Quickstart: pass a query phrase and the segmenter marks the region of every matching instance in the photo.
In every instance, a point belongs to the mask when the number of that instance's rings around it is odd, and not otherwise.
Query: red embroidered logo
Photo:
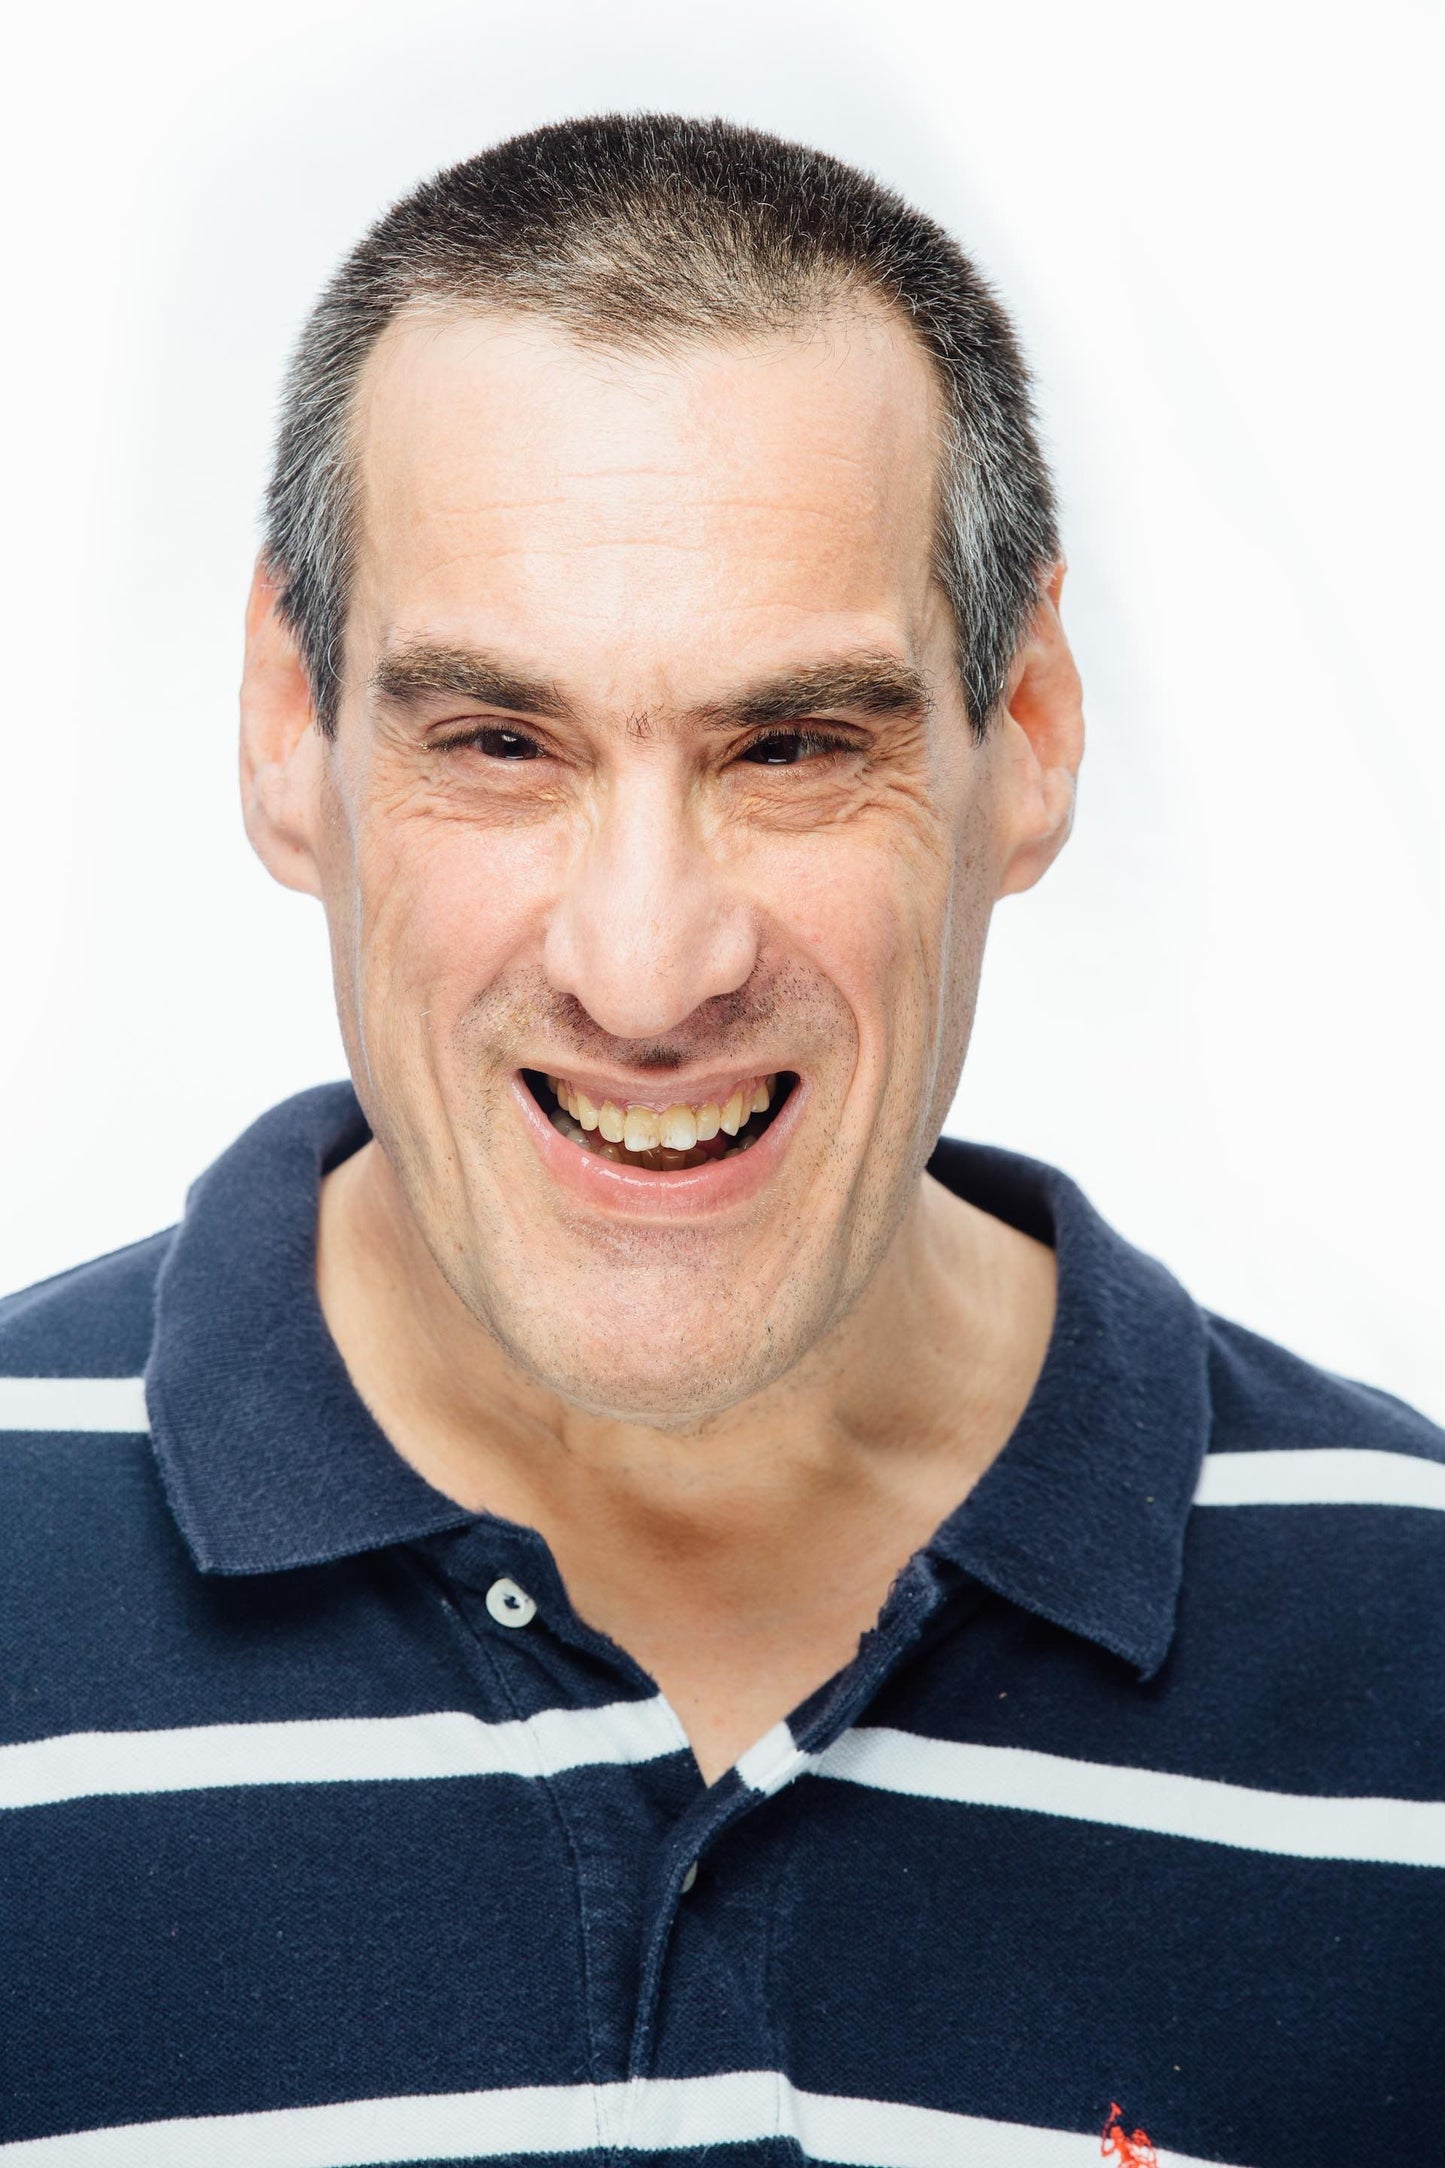
[[[1120,2120],[1122,2112],[1119,2103],[1111,2103],[1108,2120],[1103,2131],[1100,2150],[1103,2157],[1113,2159],[1119,2163],[1119,2168],[1158,2168],[1157,2154],[1146,2133],[1138,2128],[1131,2134],[1125,2131]]]

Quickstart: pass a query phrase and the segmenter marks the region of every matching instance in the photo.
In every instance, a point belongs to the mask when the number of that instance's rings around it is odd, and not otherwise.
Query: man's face
[[[956,672],[953,621],[931,571],[938,398],[926,359],[883,312],[858,309],[791,337],[696,345],[664,358],[586,350],[544,323],[495,318],[404,319],[370,358],[358,407],[362,527],[336,740],[321,760],[317,856],[348,1049],[360,1097],[430,1252],[458,1295],[526,1372],[570,1401],[594,1411],[682,1426],[738,1402],[780,1376],[843,1318],[902,1224],[955,1087],[970,1026],[984,936],[1007,856],[1006,753],[972,741]]]

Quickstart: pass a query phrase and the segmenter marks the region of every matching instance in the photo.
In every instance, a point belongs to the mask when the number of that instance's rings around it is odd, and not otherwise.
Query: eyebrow
[[[893,655],[869,652],[847,656],[808,666],[756,683],[721,701],[709,702],[693,711],[693,719],[709,728],[754,727],[791,721],[818,711],[843,709],[878,717],[927,714],[933,698],[923,673]]]
[[[831,659],[766,678],[688,710],[683,720],[706,730],[766,727],[825,711],[847,710],[876,717],[928,714],[933,698],[922,672],[893,655],[870,651]],[[553,681],[528,675],[482,649],[419,641],[383,654],[371,676],[373,694],[392,705],[406,708],[438,695],[471,701],[503,712],[560,720],[574,719],[576,710]],[[650,736],[652,719],[634,718],[633,729]]]
[[[381,700],[398,707],[414,706],[435,695],[459,698],[506,712],[562,720],[571,717],[573,710],[554,683],[517,670],[479,649],[419,641],[383,654],[371,675],[371,690]]]

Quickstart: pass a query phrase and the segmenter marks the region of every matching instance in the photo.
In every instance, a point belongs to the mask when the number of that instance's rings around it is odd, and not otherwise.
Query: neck
[[[375,1143],[328,1177],[322,1195],[318,1280],[323,1309],[356,1386],[394,1445],[432,1484],[465,1505],[536,1529],[546,1538],[577,1613],[627,1651],[660,1688],[686,1728],[707,1781],[850,1660],[901,1568],[963,1498],[1015,1427],[1043,1361],[1055,1306],[1053,1252],[960,1201],[925,1176],[882,1266],[840,1326],[783,1380],[721,1416],[683,1431],[585,1414],[523,1375],[460,1302],[428,1254]]]
[[[1053,1252],[955,1197],[926,1175],[884,1260],[846,1319],[788,1376],[726,1413],[679,1429],[591,1414],[553,1395],[519,1368],[457,1297],[426,1248],[386,1158],[373,1142],[327,1177],[321,1195],[317,1282],[324,1313],[356,1386],[400,1452],[435,1486],[469,1507],[541,1526],[553,1488],[598,1485],[648,1511],[705,1519],[751,1494],[776,1511],[780,1493],[832,1486],[847,1465],[938,1456],[966,1489],[993,1457],[1033,1389],[1053,1319]]]

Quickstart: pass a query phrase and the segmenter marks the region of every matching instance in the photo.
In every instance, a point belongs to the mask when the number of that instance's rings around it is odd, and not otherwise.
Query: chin
[[[541,1387],[591,1416],[667,1429],[697,1428],[772,1385],[794,1358],[793,1340],[768,1329],[752,1315],[719,1332],[715,1309],[665,1336],[640,1333],[635,1316],[619,1316],[611,1326],[596,1319],[585,1341],[561,1329],[561,1321],[513,1320],[511,1330],[494,1318],[493,1327],[510,1355]]]

